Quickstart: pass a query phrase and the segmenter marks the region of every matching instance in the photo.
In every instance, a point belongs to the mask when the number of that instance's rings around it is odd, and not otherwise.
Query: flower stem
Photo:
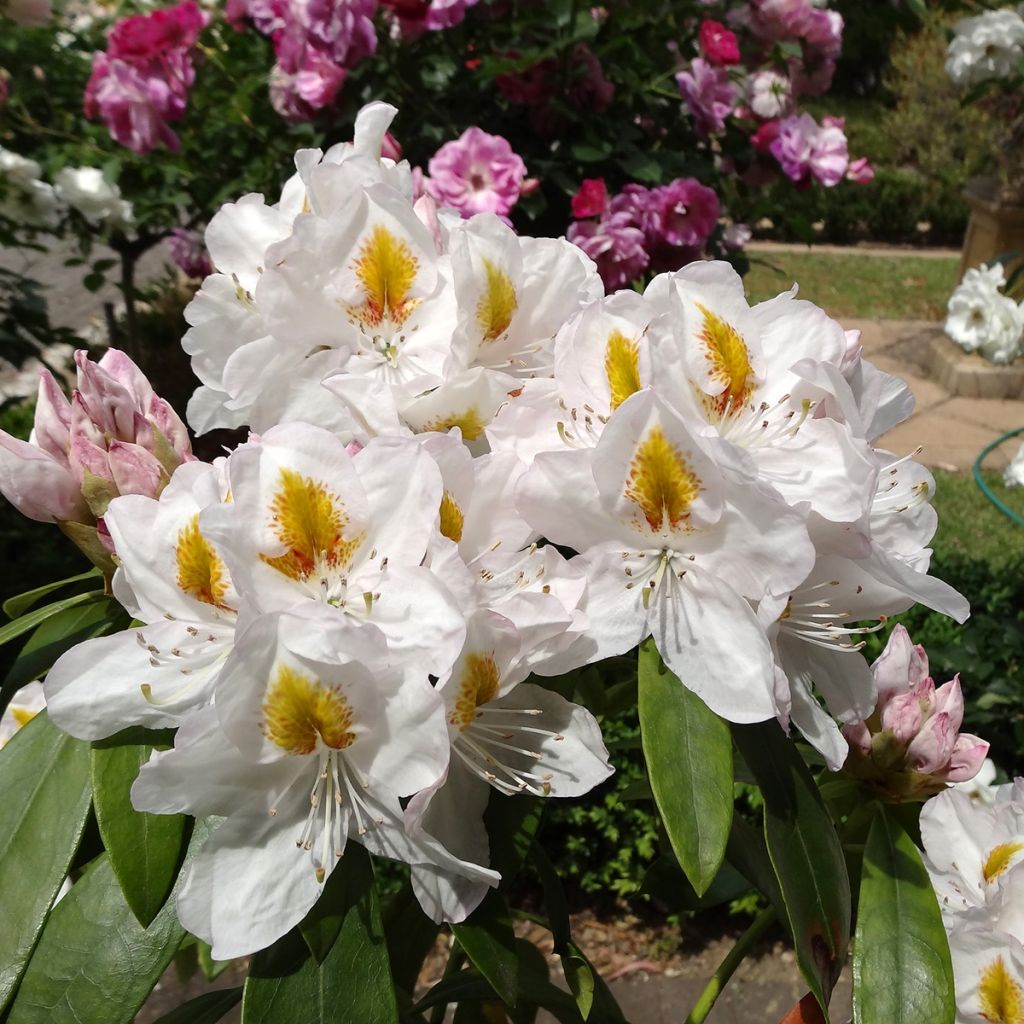
[[[753,946],[763,935],[775,920],[775,911],[772,906],[761,911],[750,926],[737,941],[709,981],[684,1024],[703,1024],[725,986],[739,965]]]

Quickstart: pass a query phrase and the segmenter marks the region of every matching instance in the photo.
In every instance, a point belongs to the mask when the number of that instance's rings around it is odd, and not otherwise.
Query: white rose
[[[55,182],[58,195],[92,224],[105,224],[117,227],[126,226],[131,223],[132,215],[131,205],[122,199],[119,187],[105,180],[100,169],[83,167],[79,168],[64,168],[58,174]]]

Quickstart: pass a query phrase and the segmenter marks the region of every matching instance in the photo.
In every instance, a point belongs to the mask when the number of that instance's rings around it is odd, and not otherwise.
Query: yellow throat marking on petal
[[[352,730],[352,711],[339,689],[322,685],[317,679],[303,674],[290,666],[282,664],[278,668],[273,682],[262,705],[264,735],[288,754],[306,755],[316,751],[319,741],[336,751],[348,747],[356,738]]]
[[[12,716],[16,724],[19,728],[27,724],[38,714],[38,711],[22,707],[11,707]]]
[[[624,496],[637,505],[650,529],[655,532],[668,528],[677,529],[686,524],[692,503],[698,496],[702,488],[701,482],[678,449],[669,442],[660,426],[654,426],[637,448],[629,470]]]
[[[1024,991],[1008,970],[1003,959],[1000,955],[982,970],[978,988],[979,1005],[981,1016],[992,1024],[1024,1024]]]
[[[492,654],[470,653],[465,659],[454,708],[448,720],[463,732],[473,722],[477,708],[493,700],[497,694],[500,679],[500,675]]]
[[[464,515],[459,505],[449,491],[445,490],[440,503],[440,533],[457,544],[462,539],[464,523]]]
[[[474,406],[466,410],[446,417],[440,417],[425,424],[420,432],[434,431],[439,432],[446,432],[455,427],[459,427],[465,441],[475,441],[481,436],[486,426],[486,422]]]
[[[361,306],[352,308],[351,312],[362,322],[371,326],[379,325],[385,320],[396,326],[402,325],[419,303],[418,299],[409,298],[409,292],[415,280],[419,264],[409,245],[382,225],[376,225],[364,243],[354,264],[354,271],[364,289],[365,299]]]
[[[990,883],[996,878],[1008,870],[1015,855],[1024,851],[1024,842],[1011,842],[998,845],[991,849],[983,866],[983,875],[986,882]]]
[[[212,546],[199,530],[199,516],[197,512],[179,533],[175,550],[177,569],[177,585],[184,592],[198,601],[226,611],[225,599],[228,587],[227,573],[224,565]]]
[[[483,334],[483,342],[493,342],[507,330],[518,307],[518,301],[516,291],[509,275],[488,259],[483,258],[486,280],[485,291],[477,306],[477,319]]]
[[[271,528],[287,551],[278,556],[260,555],[262,561],[292,579],[301,580],[324,568],[333,569],[345,568],[361,540],[361,535],[346,540],[343,531],[348,522],[341,501],[322,483],[283,466],[280,470],[278,486],[271,505]]]
[[[610,408],[614,410],[633,394],[641,390],[642,386],[639,370],[639,347],[636,342],[628,338],[620,330],[613,330],[607,339],[604,364],[605,372],[610,388]]]
[[[729,409],[735,409],[746,404],[753,390],[754,384],[749,352],[741,335],[733,326],[701,304],[696,303],[704,318],[700,337],[713,380],[725,385],[722,392],[713,396],[702,394],[703,401],[709,410],[722,415]]]

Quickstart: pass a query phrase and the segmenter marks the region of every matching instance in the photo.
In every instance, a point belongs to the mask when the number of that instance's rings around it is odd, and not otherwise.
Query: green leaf
[[[764,816],[765,841],[778,883],[801,972],[826,1014],[831,993],[845,961],[849,938],[851,913],[850,885],[840,840],[815,783],[796,748],[776,721],[732,727],[738,748],[761,789],[765,801]]]
[[[243,990],[240,986],[232,988],[206,993],[181,1005],[174,1010],[158,1019],[154,1024],[215,1024],[241,1000]]]
[[[128,905],[142,926],[147,928],[164,905],[174,883],[182,857],[185,839],[186,819],[183,815],[159,815],[136,811],[131,804],[130,789],[142,765],[147,762],[154,747],[150,744],[116,743],[106,741],[94,744],[91,754],[91,770],[94,806],[100,833],[112,867]]]
[[[73,596],[29,612],[15,619],[0,629],[0,645],[5,644],[31,630],[47,619],[73,606],[103,600],[104,596],[102,591],[99,590]]]
[[[647,871],[642,884],[642,891],[664,901],[674,912],[681,909],[692,911],[707,909],[731,901],[751,890],[751,884],[741,873],[726,860],[718,874],[703,895],[698,896],[672,856],[664,856],[655,861]]]
[[[52,912],[18,991],[7,1024],[129,1024],[171,960],[186,933],[178,922],[174,900],[168,901],[149,927],[143,929],[126,903],[107,855],[102,855],[91,863],[82,877]],[[209,828],[197,820],[186,861],[194,855],[209,836]]]
[[[495,890],[490,890],[479,906],[463,923],[452,926],[452,931],[473,964],[502,1000],[510,1007],[516,1006],[518,982],[518,959],[515,948],[515,940],[508,906],[503,896]]]
[[[351,842],[333,875],[343,876],[332,898],[331,913],[341,916],[341,926],[333,943],[320,965],[310,954],[307,944],[297,929],[255,957],[243,991],[242,1024],[396,1024],[399,1020],[372,865],[364,849]],[[330,929],[324,921],[322,935]]]
[[[384,922],[392,974],[396,987],[411,996],[424,960],[434,945],[439,928],[422,910],[410,884],[406,883],[388,904],[384,916]]]
[[[915,1024],[924,1020],[932,1024],[953,1024],[956,1013],[951,958],[946,934],[934,889],[915,844],[881,804],[872,824],[865,849],[858,905],[856,937],[853,954],[854,1024]]]
[[[102,598],[68,608],[48,618],[37,626],[19,653],[0,689],[0,707],[5,706],[17,689],[36,679],[43,677],[61,655],[83,641],[111,632],[120,622],[126,627],[130,620],[117,602],[109,598]]]
[[[3,604],[3,612],[11,619],[16,619],[33,606],[44,596],[66,586],[88,579],[99,578],[101,574],[98,569],[93,568],[85,572],[59,581],[44,585],[8,598]]]
[[[728,726],[716,715],[666,667],[650,639],[640,647],[638,668],[639,686],[638,704],[643,749],[655,799],[678,862],[698,895],[705,893],[721,867],[733,817],[733,777],[732,744]]]
[[[527,795],[507,796],[492,790],[484,817],[484,823],[489,838],[491,855],[491,867],[502,875],[500,890],[506,891],[521,868],[536,835],[543,815],[543,799]]]
[[[50,723],[44,710],[16,734],[0,753],[0,879],[3,907],[3,924],[0,928],[0,1013],[9,1002],[20,977],[25,970],[52,903],[68,871],[84,829],[90,804],[88,744],[63,734]]]

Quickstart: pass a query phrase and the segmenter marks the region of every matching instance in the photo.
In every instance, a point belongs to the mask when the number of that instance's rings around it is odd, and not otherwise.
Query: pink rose
[[[571,204],[573,218],[579,219],[601,215],[608,205],[608,194],[606,185],[603,178],[584,179],[577,193],[572,197]]]
[[[699,46],[704,55],[712,65],[732,65],[740,62],[740,54],[736,35],[721,23],[710,19],[705,19],[701,24],[698,36]]]
[[[466,130],[459,139],[444,144],[430,160],[428,190],[440,205],[456,209],[465,218],[481,212],[490,212],[506,217],[519,198],[526,173],[525,164],[503,137],[489,134],[474,125]]]

